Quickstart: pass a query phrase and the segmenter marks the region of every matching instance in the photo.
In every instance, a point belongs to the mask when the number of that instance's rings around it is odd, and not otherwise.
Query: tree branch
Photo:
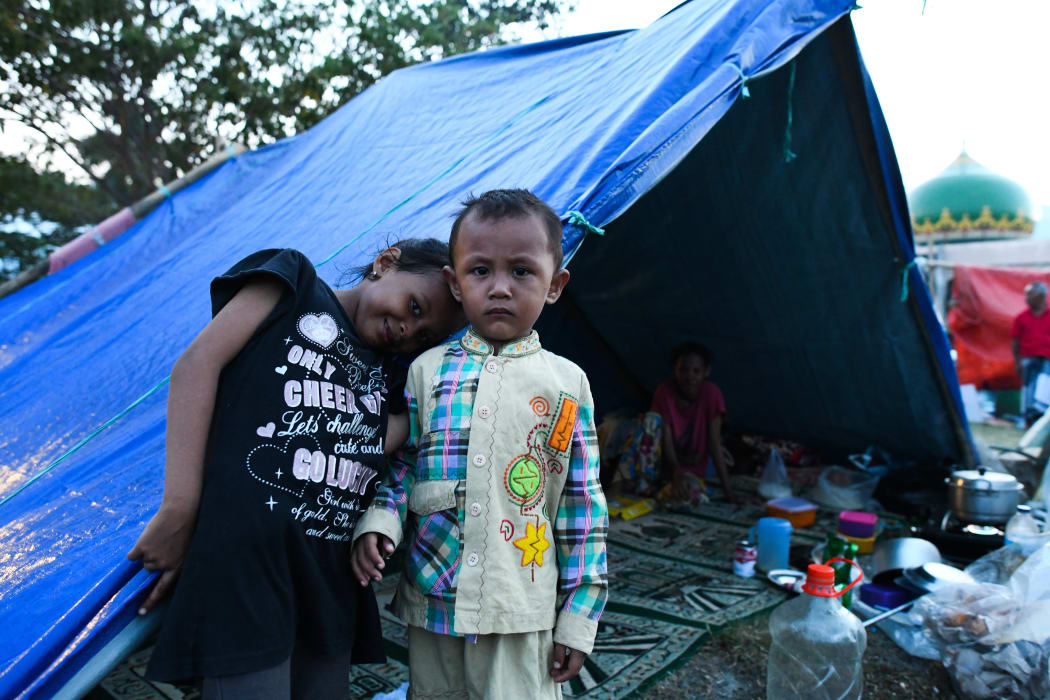
[[[54,137],[39,125],[34,122],[31,117],[22,114],[7,106],[8,111],[16,117],[18,122],[42,135],[53,147],[57,149],[67,157],[112,198],[115,203],[122,206],[127,205],[119,195],[104,179],[95,175],[83,161],[70,151],[67,145]]]

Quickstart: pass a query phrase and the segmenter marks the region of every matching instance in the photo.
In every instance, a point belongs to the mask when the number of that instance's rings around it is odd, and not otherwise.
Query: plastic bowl
[[[872,577],[888,571],[900,571],[917,567],[930,562],[942,563],[942,559],[938,549],[934,544],[925,539],[908,537],[883,540],[876,545],[872,559]]]

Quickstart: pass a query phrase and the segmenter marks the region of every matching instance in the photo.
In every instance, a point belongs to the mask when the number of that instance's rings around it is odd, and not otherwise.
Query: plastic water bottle
[[[866,646],[866,633],[860,620],[842,606],[839,598],[843,591],[835,591],[835,570],[828,565],[810,564],[802,595],[779,606],[772,614],[769,625],[772,641],[767,664],[767,697],[774,700],[801,698],[808,700],[841,700],[861,698],[863,689],[862,657]]]
[[[1031,507],[1027,505],[1017,505],[1017,512],[1008,520],[1005,531],[1005,544],[1018,544],[1026,555],[1030,554],[1042,544],[1050,540],[1050,533],[1043,532],[1038,521],[1033,517]]]

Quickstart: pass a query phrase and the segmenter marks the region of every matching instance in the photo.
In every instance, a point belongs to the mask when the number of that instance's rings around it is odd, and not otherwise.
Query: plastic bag
[[[965,572],[969,574],[979,583],[992,583],[1005,585],[1018,567],[1025,561],[1026,557],[1021,548],[1015,545],[1007,545],[983,555],[965,568]]]
[[[1010,545],[993,552],[972,563],[967,572],[987,580],[977,583],[952,585],[925,595],[917,601],[910,615],[914,621],[921,622],[928,636],[941,650],[941,659],[952,679],[960,696],[968,700],[999,698],[1047,698],[1050,690],[1050,543],[1037,550],[1017,566],[1019,549]]]
[[[868,472],[848,469],[837,466],[829,466],[821,472],[816,483],[810,492],[809,497],[821,505],[834,510],[868,510],[872,503],[872,497],[879,480],[879,475]]]
[[[1042,645],[1050,636],[1050,544],[1046,544],[1017,566],[1017,547],[1007,546],[988,554],[967,566],[967,572],[986,581],[948,586],[920,598],[912,609],[911,616],[921,621],[934,638],[947,645],[976,643],[994,645],[1023,640]]]
[[[1047,665],[1050,658],[1050,643],[1039,645],[1029,642],[1020,642],[996,647],[963,647],[952,650],[944,659],[944,663],[956,686],[958,693],[962,698],[980,700],[996,698],[1048,698],[1047,692],[1050,686],[1047,681]]]
[[[408,682],[405,682],[395,689],[389,692],[381,693],[372,696],[372,700],[403,700],[407,697]]]
[[[765,466],[757,489],[759,494],[764,498],[770,500],[784,497],[788,497],[792,495],[790,483],[783,460],[778,450],[772,448]]]
[[[968,583],[949,586],[921,597],[916,603],[911,615],[920,617],[924,626],[934,639],[945,645],[991,643],[1017,623],[1022,611],[1022,604],[1014,598],[1008,586],[990,583]]]

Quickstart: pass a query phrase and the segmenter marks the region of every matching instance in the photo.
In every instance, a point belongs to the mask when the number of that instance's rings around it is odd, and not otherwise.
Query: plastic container
[[[844,591],[834,591],[834,571],[830,566],[810,564],[802,595],[783,603],[772,613],[769,625],[772,641],[767,664],[767,697],[776,700],[802,698],[809,700],[858,699],[862,697],[863,687],[862,657],[866,647],[866,634],[862,622],[842,606],[838,596]],[[860,581],[859,576],[851,586]]]
[[[891,582],[874,582],[865,584],[860,587],[860,600],[866,604],[883,610],[896,608],[916,598],[919,594],[912,590]]]
[[[1029,555],[1045,543],[1050,541],[1050,531],[1044,531],[1040,523],[1033,517],[1031,507],[1027,505],[1018,505],[1016,508],[1017,512],[1008,520],[1005,530],[1005,544],[1017,544],[1025,555]]]
[[[759,519],[755,527],[751,528],[751,539],[757,542],[757,568],[764,572],[788,568],[788,559],[792,526],[790,522],[784,519],[775,517],[764,517]]]
[[[618,516],[625,520],[629,520],[651,512],[655,507],[655,502],[651,499],[620,495],[619,497],[609,500],[608,509],[610,516]]]
[[[840,511],[838,518],[838,531],[843,535],[858,538],[868,538],[874,536],[878,520],[878,516],[873,513],[858,511]]]
[[[860,538],[848,535],[840,531],[838,535],[847,541],[857,545],[857,554],[870,554],[874,551],[875,537]]]
[[[813,524],[816,518],[817,506],[811,502],[795,497],[786,497],[767,501],[767,508],[769,516],[785,519],[795,528],[802,528]]]

